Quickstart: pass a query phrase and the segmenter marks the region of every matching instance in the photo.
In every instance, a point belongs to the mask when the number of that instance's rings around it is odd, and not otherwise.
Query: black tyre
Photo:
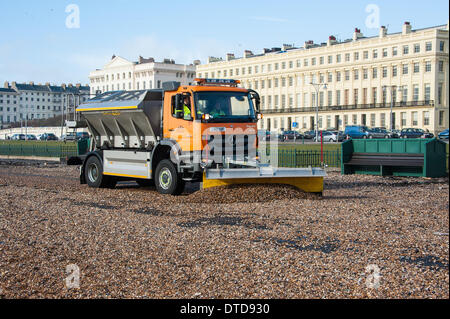
[[[116,178],[103,175],[103,166],[100,160],[95,156],[91,156],[87,161],[85,165],[85,179],[89,187],[96,188],[114,188],[117,182]]]
[[[155,174],[155,186],[159,193],[164,194],[174,195],[178,195],[182,193],[184,189],[184,182],[181,177],[177,172],[175,165],[169,160],[162,160],[157,166]]]
[[[155,184],[154,180],[153,180],[140,179],[136,180],[137,184],[141,187],[150,187],[155,186]]]

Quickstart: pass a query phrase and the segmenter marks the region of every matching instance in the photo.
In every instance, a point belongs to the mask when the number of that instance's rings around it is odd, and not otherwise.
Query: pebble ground
[[[133,182],[122,183],[115,189],[92,189],[79,184],[77,168],[57,165],[0,162],[0,298],[404,298],[449,298],[449,179],[391,178],[368,176],[342,176],[337,172],[330,172],[325,180],[325,191],[322,198],[305,194],[286,186],[264,186],[236,187],[198,190],[198,185],[189,185],[186,193],[178,197],[160,195],[152,188],[140,188]],[[68,289],[67,277],[76,275],[73,269],[80,269],[79,288]],[[70,272],[66,272],[68,265],[76,265]]]

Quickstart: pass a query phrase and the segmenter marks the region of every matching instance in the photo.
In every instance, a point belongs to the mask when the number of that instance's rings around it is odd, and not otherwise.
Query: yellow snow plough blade
[[[285,184],[294,186],[303,191],[309,193],[322,193],[324,188],[323,185],[323,177],[306,177],[266,178],[253,178],[231,179],[206,179],[204,175],[203,184],[203,189],[211,188],[215,187],[232,185],[243,184]]]
[[[202,187],[205,189],[214,187],[241,184],[284,184],[291,185],[305,192],[312,193],[322,193],[324,188],[324,176],[326,176],[325,171],[319,168],[285,168],[259,167],[260,168],[238,169],[209,169],[204,172],[203,179],[203,183]]]

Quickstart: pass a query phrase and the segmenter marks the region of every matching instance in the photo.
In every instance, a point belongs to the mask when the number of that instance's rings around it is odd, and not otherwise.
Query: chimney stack
[[[381,26],[379,34],[379,37],[382,38],[386,37],[387,33],[387,28],[385,26]]]
[[[332,35],[330,36],[329,37],[329,38],[327,42],[327,46],[330,46],[337,43],[336,37]]]
[[[34,82],[32,80],[31,82],[30,80],[29,85],[34,86]]]
[[[235,55],[231,53],[227,53],[226,61],[230,61],[235,59]]]
[[[402,30],[402,34],[405,35],[410,34],[412,29],[410,22],[408,22],[408,21],[404,23]]]
[[[252,56],[253,56],[253,55],[252,51],[248,50],[245,50],[244,53],[244,58],[248,58]]]
[[[282,51],[287,51],[289,49],[293,48],[293,45],[289,44],[283,44],[282,49]]]
[[[355,28],[355,30],[353,36],[353,41],[357,41],[359,39],[363,37],[363,34],[362,34],[360,29],[359,28]]]
[[[4,86],[5,89],[8,89],[9,87],[9,82],[7,81],[5,81]]]
[[[306,41],[304,44],[304,48],[306,49],[310,48],[314,45],[314,41],[312,40],[308,40],[310,41]]]
[[[201,61],[199,60],[194,60],[193,63],[195,66],[201,65]]]
[[[61,83],[61,87],[64,91],[66,88],[66,84],[63,83],[62,85]]]
[[[50,84],[51,83],[47,82],[46,81],[45,86],[50,86]]]
[[[76,86],[77,89],[80,89],[81,85],[80,83],[77,83]]]

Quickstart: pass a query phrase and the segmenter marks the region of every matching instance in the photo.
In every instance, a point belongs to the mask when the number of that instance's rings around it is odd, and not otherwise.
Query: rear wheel
[[[155,180],[156,187],[158,191],[162,194],[178,195],[182,193],[184,189],[185,184],[181,177],[177,172],[175,165],[169,160],[162,160],[158,165],[156,169]]]
[[[389,139],[389,136],[387,135],[386,134],[385,139]]]
[[[89,187],[96,188],[114,188],[117,182],[117,179],[113,177],[103,175],[103,166],[100,160],[95,156],[91,156],[87,161],[85,165],[85,179]]]

